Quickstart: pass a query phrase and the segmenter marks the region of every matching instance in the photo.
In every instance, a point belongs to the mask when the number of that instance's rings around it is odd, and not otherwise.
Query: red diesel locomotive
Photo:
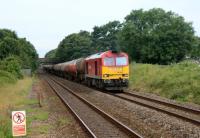
[[[129,72],[129,68],[128,55],[123,52],[108,51],[100,53],[94,54],[86,58],[81,58],[74,60],[54,65],[44,65],[44,69],[49,72],[68,79],[70,80],[74,80],[87,83],[88,86],[94,86],[102,89],[113,90],[122,90],[123,88],[128,86]]]

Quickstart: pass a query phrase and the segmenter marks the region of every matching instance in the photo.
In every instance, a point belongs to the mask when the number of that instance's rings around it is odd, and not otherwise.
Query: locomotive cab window
[[[114,66],[115,64],[114,58],[104,58],[104,65],[107,66]]]
[[[122,66],[127,65],[127,58],[125,57],[117,57],[116,60],[116,66]]]

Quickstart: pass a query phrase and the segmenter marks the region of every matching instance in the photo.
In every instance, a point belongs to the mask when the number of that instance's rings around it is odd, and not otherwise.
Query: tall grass
[[[25,78],[22,80],[20,80],[15,83],[8,84],[4,84],[6,85],[0,87],[0,138],[8,138],[12,137],[11,120],[10,115],[11,117],[11,112],[14,110],[20,110],[20,109],[27,101],[27,95],[32,83],[32,78]]]
[[[12,74],[6,71],[0,70],[0,87],[6,85],[7,84],[11,84],[16,83],[17,80],[16,79]]]
[[[130,69],[131,74],[130,79],[130,87],[136,90],[146,92],[154,93],[168,98],[173,99],[180,101],[194,102],[195,103],[200,104],[200,67],[198,64],[190,62],[191,61],[186,61],[181,63],[165,66],[158,65],[144,64],[138,64],[132,63]]]

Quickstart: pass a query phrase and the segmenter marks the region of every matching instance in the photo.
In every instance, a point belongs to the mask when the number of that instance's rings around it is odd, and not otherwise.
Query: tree
[[[195,41],[193,46],[192,47],[191,58],[198,60],[200,60],[200,38],[199,37],[195,37]]]
[[[55,58],[56,54],[56,50],[58,49],[55,49],[51,50],[45,54],[45,58]]]
[[[16,39],[12,38],[6,36],[6,37],[3,38],[0,42],[0,59],[3,59],[11,55],[17,55],[19,56],[20,54],[20,50],[18,41]]]
[[[37,67],[37,65],[38,55],[36,50],[32,44],[24,38],[22,38],[17,41],[19,41],[20,49],[21,53],[20,51],[20,58],[23,62],[22,63],[22,67],[25,68],[30,68],[34,71]]]
[[[121,28],[121,25],[119,21],[114,21],[110,22],[104,25],[99,27],[97,26],[96,25],[93,29],[92,35],[91,33],[92,37],[92,47],[97,53],[97,51],[100,52],[113,49],[119,49],[119,47],[117,41],[117,35]]]
[[[91,37],[89,32],[85,31],[81,31],[78,33],[74,33],[69,35],[62,40],[59,45],[56,51],[56,59],[57,57],[60,61],[61,62],[67,61],[82,57],[88,56],[91,52]]]
[[[0,61],[0,70],[6,71],[10,73],[16,77],[14,78],[18,78],[19,79],[23,77],[21,73],[21,61],[18,57],[12,56],[8,56],[10,57],[6,57],[4,60]]]
[[[182,60],[191,50],[194,39],[194,31],[191,23],[185,22],[184,18],[170,11],[166,13],[163,9],[155,8],[148,11],[138,10],[133,10],[129,15],[125,17],[125,21],[123,25],[123,28],[119,36],[119,41],[121,48],[129,54],[131,58],[138,62],[149,63],[168,64]]]
[[[37,63],[38,55],[33,45],[28,41],[24,38],[18,38],[17,34],[13,31],[11,31],[7,29],[0,29],[0,60],[3,60],[7,58],[8,57],[12,56],[18,58],[22,61],[20,67],[25,68],[30,68],[34,71],[37,67]]]
[[[16,39],[18,38],[17,35],[15,31],[12,31],[8,29],[0,29],[0,42],[3,38],[8,37]]]

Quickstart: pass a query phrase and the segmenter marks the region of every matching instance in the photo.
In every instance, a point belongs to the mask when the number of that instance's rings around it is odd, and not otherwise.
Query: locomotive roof
[[[94,59],[99,58],[101,58],[104,54],[108,53],[112,53],[112,51],[110,50],[108,51],[102,52],[94,54],[86,58],[86,60]],[[123,54],[123,52],[118,52],[121,54]]]
[[[99,52],[101,53],[97,53],[90,56],[85,59],[87,60],[92,59],[101,58],[101,56],[106,52]]]

